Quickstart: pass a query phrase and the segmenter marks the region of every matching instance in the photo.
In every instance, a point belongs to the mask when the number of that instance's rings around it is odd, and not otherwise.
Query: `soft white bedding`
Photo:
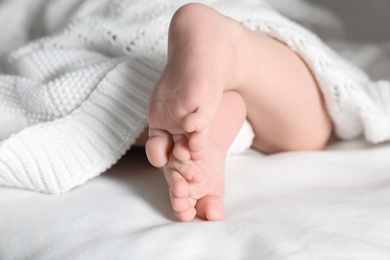
[[[147,163],[142,150],[131,151],[115,166],[104,174],[64,195],[49,195],[11,188],[0,187],[0,259],[193,259],[390,259],[390,164],[390,147],[388,143],[374,146],[362,140],[345,142],[333,141],[323,152],[286,153],[268,156],[249,150],[240,155],[230,156],[227,163],[225,201],[227,209],[227,218],[225,222],[204,222],[197,220],[192,223],[178,223],[171,210],[167,188],[162,174]],[[370,45],[358,46],[336,41],[332,45],[357,63],[375,78],[389,78],[390,72],[389,45]]]
[[[0,187],[0,259],[390,259],[390,225],[388,218],[390,211],[390,161],[386,159],[390,152],[390,145],[373,146],[359,140],[350,142],[337,142],[330,145],[326,151],[318,152],[292,153],[265,156],[251,150],[243,154],[229,157],[226,176],[226,194],[227,218],[225,222],[210,222],[178,223],[171,211],[167,189],[162,175],[158,170],[151,168],[143,158],[143,151],[133,151],[124,158],[112,169],[83,186],[63,195],[47,195]]]

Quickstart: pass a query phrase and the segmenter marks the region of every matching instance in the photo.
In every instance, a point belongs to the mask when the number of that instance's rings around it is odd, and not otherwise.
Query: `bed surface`
[[[266,156],[252,150],[240,155],[231,156],[228,161],[226,176],[226,194],[227,218],[225,222],[205,222],[198,220],[192,223],[178,223],[171,210],[166,186],[162,173],[151,167],[144,158],[142,149],[131,151],[113,168],[99,177],[65,195],[47,195],[0,187],[0,259],[390,259],[390,223],[388,219],[390,212],[390,160],[386,160],[390,152],[390,145],[373,146],[361,140],[348,142],[333,142],[325,151],[317,152],[288,153]]]
[[[325,151],[317,152],[285,153],[267,156],[250,149],[241,155],[230,156],[227,161],[225,202],[227,209],[227,217],[225,222],[205,222],[198,219],[191,223],[179,223],[171,209],[167,187],[162,173],[148,164],[142,149],[133,149],[109,171],[64,195],[46,195],[23,190],[0,187],[0,260],[21,259],[37,260],[48,259],[229,259],[390,259],[390,144],[372,145],[360,140],[343,142],[337,140],[330,143]],[[371,74],[389,78],[390,50],[390,44],[387,50],[372,49],[372,56],[360,65],[369,70]],[[375,1],[389,8],[388,0]],[[381,62],[374,62],[376,58]]]

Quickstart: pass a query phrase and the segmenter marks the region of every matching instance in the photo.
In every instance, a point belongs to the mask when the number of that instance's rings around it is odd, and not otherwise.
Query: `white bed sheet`
[[[390,160],[387,159],[390,153],[390,144],[373,146],[361,140],[347,142],[336,142],[330,145],[327,150],[319,152],[285,153],[277,155],[266,156],[251,150],[241,155],[231,156],[228,161],[226,176],[226,196],[227,218],[225,222],[203,222],[198,220],[192,223],[178,223],[171,210],[166,185],[161,172],[149,166],[143,155],[143,151],[133,151],[105,174],[63,195],[48,195],[2,187],[0,189],[0,259],[389,259],[390,255]]]

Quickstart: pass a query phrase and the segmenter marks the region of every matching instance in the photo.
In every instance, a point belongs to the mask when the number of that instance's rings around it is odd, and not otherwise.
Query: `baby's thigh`
[[[312,73],[301,57],[285,45],[269,37],[263,45],[266,49],[267,57],[263,58],[267,62],[267,66],[261,66],[264,70],[260,79],[258,93],[253,93],[253,97],[249,98],[247,103],[248,117],[254,128],[255,136],[253,146],[262,151],[268,153],[303,150],[318,150],[323,148],[327,142],[332,130],[332,124],[326,109],[322,95],[317,83]],[[250,99],[257,96],[259,98],[255,101]]]

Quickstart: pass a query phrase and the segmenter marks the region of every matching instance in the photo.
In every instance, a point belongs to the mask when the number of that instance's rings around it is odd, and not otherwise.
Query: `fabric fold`
[[[0,147],[0,181],[2,185],[21,188],[25,188],[36,191],[55,194],[66,192],[103,172],[110,167],[127,151],[144,129],[146,125],[146,111],[150,93],[160,74],[154,63],[146,59],[139,59],[133,58],[121,63],[111,70],[99,84],[87,100],[83,102],[81,106],[68,115],[58,119],[29,127],[5,140]]]

